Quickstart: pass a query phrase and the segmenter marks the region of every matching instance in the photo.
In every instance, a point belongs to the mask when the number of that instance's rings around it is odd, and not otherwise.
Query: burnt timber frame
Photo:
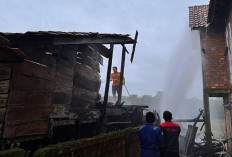
[[[74,89],[74,81],[73,85],[68,82],[64,84],[61,83],[62,79],[66,79],[70,80],[74,79],[75,75],[75,66],[76,62],[83,64],[80,59],[80,58],[84,60],[89,63],[89,57],[92,58],[96,57],[93,63],[85,65],[92,68],[98,72],[100,70],[99,66],[95,67],[96,64],[103,64],[103,58],[100,56],[103,56],[109,59],[108,63],[107,78],[103,105],[98,106],[89,104],[89,111],[86,109],[80,108],[81,106],[77,108],[80,112],[80,117],[81,117],[88,112],[93,113],[97,113],[97,116],[101,116],[100,119],[95,118],[91,119],[77,118],[79,124],[90,123],[98,123],[99,119],[101,122],[101,117],[105,117],[105,112],[108,99],[109,88],[110,80],[109,81],[112,66],[113,52],[114,44],[132,44],[137,43],[127,35],[107,34],[95,34],[89,33],[87,36],[78,34],[70,35],[66,32],[66,36],[59,32],[53,32],[55,33],[47,32],[40,33],[36,32],[32,33],[25,33],[21,34],[17,33],[0,33],[0,34],[10,40],[10,44],[9,42],[5,43],[10,45],[10,47],[16,47],[23,50],[23,52],[27,52],[26,56],[38,58],[37,53],[45,53],[49,56],[53,58],[56,63],[50,63],[48,59],[48,65],[40,64],[42,67],[50,69],[52,66],[52,69],[56,73],[52,73],[55,78],[56,83],[54,91],[54,98],[52,95],[51,98],[52,98],[51,105],[58,104],[60,108],[71,102],[75,99],[76,100],[85,101],[85,99],[78,99],[74,93],[81,92],[87,92],[85,91],[80,91],[78,87]],[[68,126],[75,123],[75,117],[71,117],[71,119],[67,119],[67,115],[61,115],[65,117],[58,118],[59,116],[50,115],[50,122],[49,127],[58,127],[62,125],[66,125]],[[74,69],[74,73],[69,71],[65,71],[66,67],[67,68]],[[48,129],[48,136],[53,133],[53,129]],[[110,49],[106,48],[103,44],[110,44]],[[39,65],[36,60],[34,61],[33,59],[31,63]],[[38,63],[42,62],[44,56],[38,60]],[[97,86],[95,91],[91,94],[97,94]],[[124,72],[124,64],[121,68],[122,72]],[[127,48],[123,47],[123,51],[125,52]],[[57,119],[58,121],[53,122],[53,119]],[[60,101],[63,96],[65,100]],[[40,137],[44,137],[44,132]],[[56,64],[60,63],[58,68]],[[20,52],[16,52],[21,55],[21,50]],[[125,61],[125,53],[124,55],[124,63]],[[94,97],[97,95],[89,95]],[[78,66],[82,69],[84,67]],[[60,70],[61,67],[65,69]],[[30,137],[31,140],[34,137]],[[12,48],[16,51],[16,49]],[[26,59],[24,60],[30,61]],[[68,88],[72,86],[72,88]],[[22,142],[24,138],[21,140]]]

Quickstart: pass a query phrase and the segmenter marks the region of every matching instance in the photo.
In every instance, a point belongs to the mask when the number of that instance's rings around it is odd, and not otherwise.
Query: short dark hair
[[[117,67],[116,66],[112,67],[117,69]]]
[[[156,119],[155,114],[151,112],[147,112],[146,115],[146,122],[149,123],[154,123]]]
[[[172,120],[172,113],[169,111],[165,111],[164,110],[163,115],[164,120]]]

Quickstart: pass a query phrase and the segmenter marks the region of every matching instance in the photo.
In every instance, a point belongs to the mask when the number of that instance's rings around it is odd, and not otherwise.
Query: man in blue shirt
[[[155,115],[151,112],[147,112],[146,115],[146,124],[141,127],[139,131],[139,135],[141,143],[141,157],[159,157],[160,155],[160,149],[164,142],[164,139],[162,134],[161,129],[160,127],[156,127],[152,124],[155,122]]]

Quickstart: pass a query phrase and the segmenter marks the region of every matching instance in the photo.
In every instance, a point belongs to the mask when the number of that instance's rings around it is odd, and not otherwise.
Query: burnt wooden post
[[[225,116],[226,132],[227,138],[231,138],[232,131],[231,122],[231,107],[230,103],[229,94],[224,94],[223,97],[224,110]],[[232,146],[231,140],[228,140],[228,150],[231,150],[231,146]]]
[[[123,79],[124,75],[124,71],[125,61],[126,49],[124,45],[122,45],[123,49],[122,47],[122,53],[121,68],[120,81],[119,88],[118,103],[118,105],[121,104],[122,89]]]
[[[110,80],[111,71],[112,63],[113,51],[114,45],[112,44],[111,43],[110,48],[111,53],[108,60],[108,66],[107,73],[106,84],[105,88],[104,101],[103,103],[104,107],[107,105],[108,99],[109,88]]]
[[[205,119],[205,127],[206,137],[207,151],[207,155],[208,157],[212,157],[213,156],[212,145],[211,129],[210,115],[209,100],[209,95],[205,90],[203,94],[204,99],[204,103]]]

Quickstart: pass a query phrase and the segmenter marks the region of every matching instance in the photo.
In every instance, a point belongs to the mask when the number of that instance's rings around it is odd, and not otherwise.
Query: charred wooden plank
[[[25,57],[25,55],[21,50],[17,48],[1,47],[0,48],[0,61],[5,63],[9,63],[9,62],[13,63],[14,62],[18,62],[22,61]]]
[[[99,101],[101,97],[101,95],[97,92],[95,92],[81,88],[75,87],[73,89],[73,96],[74,96],[86,99]]]
[[[85,89],[90,90],[96,92],[98,92],[100,88],[101,84],[101,82],[97,81],[93,81],[80,76],[76,76],[78,77],[75,77],[74,82],[74,86],[76,87]]]
[[[0,122],[3,122],[4,121],[5,111],[6,113],[6,108],[0,108]]]
[[[29,135],[43,134],[47,134],[48,129],[49,121],[9,121],[5,123],[4,131],[3,136],[3,138],[10,138]]]
[[[55,87],[54,92],[61,92],[71,94],[73,89],[73,77],[69,77],[64,75],[57,72],[56,75],[55,83]]]
[[[103,59],[101,55],[96,51],[92,49],[86,45],[81,45],[79,46],[78,47],[78,52],[80,52],[85,55],[90,57],[94,60],[98,62],[102,65],[103,65]],[[74,45],[73,48],[75,48]]]
[[[58,53],[58,58],[62,59],[66,61],[71,62],[69,63],[73,65],[75,64],[75,60],[77,52],[75,49],[70,49],[70,48],[66,46],[63,46],[56,50],[56,53]]]
[[[31,77],[19,75],[14,73],[12,78],[11,85],[11,90],[24,91],[28,91],[45,92],[52,92],[54,88],[54,83],[55,82],[42,79]]]
[[[107,58],[109,58],[110,54],[111,56],[111,51],[107,48],[101,44],[89,44],[87,45],[96,51],[100,54]]]
[[[81,76],[90,80],[99,82],[101,81],[100,78],[100,73],[99,75],[98,71],[92,69],[86,66],[80,64],[76,64],[75,71],[75,77]]]
[[[28,60],[23,60],[25,61],[21,63],[17,63],[15,64],[14,73],[26,75],[28,76],[40,78],[48,80],[54,80],[55,76],[55,70],[45,66],[43,66],[38,63],[32,62]]]
[[[54,107],[52,114],[51,112],[50,118],[75,118],[71,116],[73,115],[71,114],[70,113],[70,106],[66,104],[53,104],[53,109]]]
[[[81,58],[77,58],[76,61],[81,64],[84,65],[86,65],[92,68],[93,69],[98,71],[99,73],[100,71],[100,67],[99,63],[98,63],[90,58],[85,56],[80,53],[81,54],[77,54],[79,55],[77,56]]]
[[[71,110],[74,111],[75,111],[75,108],[86,108],[84,109],[96,108],[96,101],[95,101],[88,99],[81,98],[78,96],[73,95],[72,99]]]
[[[0,63],[0,67],[12,67],[13,65],[13,63]]]
[[[9,101],[8,105],[10,106],[12,105],[17,106],[15,105],[22,106],[51,106],[52,101],[53,97],[53,93],[51,92],[34,92],[16,91],[12,91],[9,97]]]
[[[76,116],[77,116],[79,120],[83,120],[81,122],[85,123],[84,122],[84,121],[96,119],[99,119],[101,115],[100,110],[98,109],[92,109],[78,108],[78,106],[76,106],[72,108],[73,110],[74,112],[75,110]]]
[[[10,79],[11,72],[12,66],[7,66],[1,67],[0,65],[0,80],[3,80]]]
[[[5,81],[0,81],[0,93],[8,93],[10,84],[10,80],[3,80]]]
[[[54,95],[54,104],[70,104],[71,102],[72,95],[67,93],[57,92],[55,92]]]
[[[58,63],[56,69],[57,73],[58,73],[62,74],[66,76],[73,77],[74,75],[74,69],[72,68],[68,68],[63,66],[59,64]]]
[[[42,53],[38,53],[34,52],[35,53],[28,53],[26,57],[26,59],[42,64],[50,68],[54,69],[56,64],[56,57],[45,53],[46,52]]]
[[[95,37],[97,38],[83,37],[79,38],[73,37],[55,37],[53,41],[53,45],[68,45],[85,44],[96,44],[94,43],[103,44],[132,44],[134,43],[133,39],[127,38],[117,38],[113,37],[115,38],[109,37],[99,38]]]
[[[7,99],[0,99],[0,107],[5,107],[7,102]]]
[[[44,106],[8,106],[7,112],[6,115],[6,121],[24,121],[41,120],[48,120],[51,112],[52,107]]]
[[[7,99],[8,98],[8,94],[0,94],[0,99]]]

